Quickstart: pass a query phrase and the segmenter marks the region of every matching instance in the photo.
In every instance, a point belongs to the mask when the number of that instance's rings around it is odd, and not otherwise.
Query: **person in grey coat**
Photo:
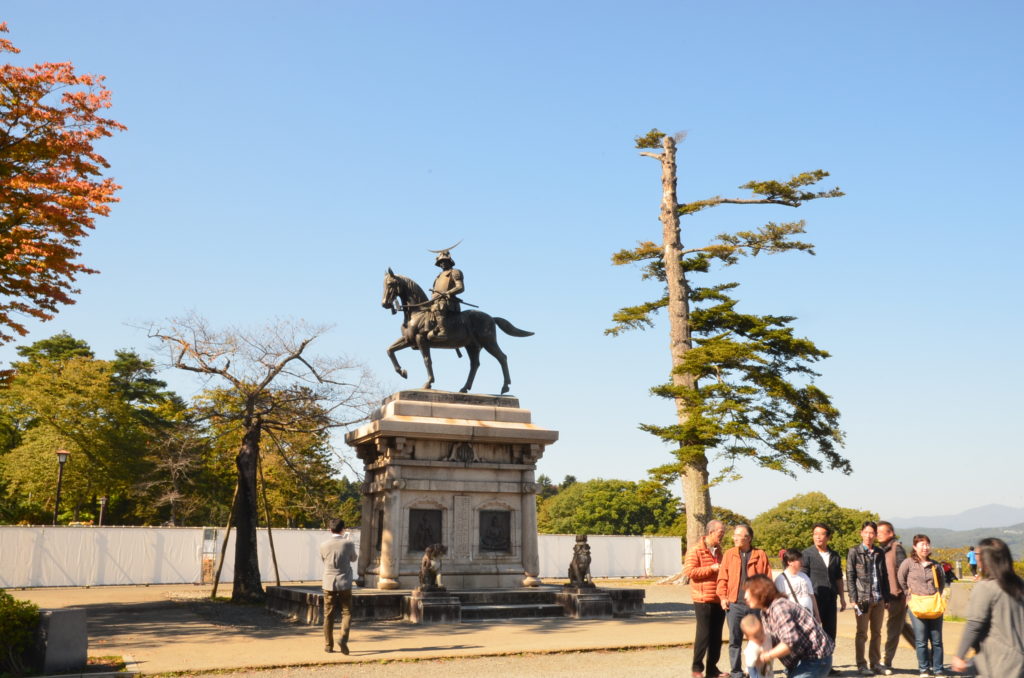
[[[984,579],[973,588],[969,602],[966,627],[956,656],[951,658],[951,666],[955,671],[964,672],[970,667],[963,658],[972,647],[979,652],[974,660],[981,676],[988,678],[1024,678],[1024,580],[1015,574],[1011,555],[1006,543],[996,537],[981,540],[978,546]]]
[[[320,545],[320,553],[323,564],[323,575],[322,586],[324,593],[324,603],[323,626],[326,652],[334,652],[333,629],[335,613],[340,607],[342,626],[339,647],[342,654],[349,655],[348,641],[351,623],[351,609],[353,574],[351,565],[358,557],[355,545],[346,533],[344,520],[340,519],[331,520],[330,527],[332,535]]]

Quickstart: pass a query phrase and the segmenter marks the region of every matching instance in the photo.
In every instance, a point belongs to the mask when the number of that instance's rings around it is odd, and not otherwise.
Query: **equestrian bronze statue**
[[[501,366],[504,380],[500,393],[505,394],[509,391],[510,379],[506,356],[497,343],[496,326],[512,337],[529,337],[534,333],[518,329],[505,319],[491,316],[479,310],[461,310],[461,304],[470,305],[456,296],[464,290],[463,273],[455,268],[449,249],[439,250],[436,265],[442,268],[433,286],[433,296],[428,298],[421,287],[409,278],[396,274],[389,268],[385,274],[382,306],[396,313],[403,312],[402,336],[389,347],[387,352],[397,373],[407,379],[407,373],[398,362],[395,353],[408,347],[421,351],[428,378],[422,388],[430,389],[435,381],[430,353],[431,348],[455,349],[461,357],[460,348],[465,348],[470,360],[470,368],[467,380],[460,392],[466,393],[471,389],[478,368],[481,348],[494,356]]]

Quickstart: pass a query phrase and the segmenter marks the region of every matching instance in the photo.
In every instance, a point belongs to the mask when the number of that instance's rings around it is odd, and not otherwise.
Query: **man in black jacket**
[[[883,563],[883,553],[875,543],[878,525],[872,521],[865,521],[860,532],[862,543],[849,550],[847,558],[847,583],[851,603],[856,606],[856,621],[855,652],[859,673],[868,676],[885,671],[881,666],[881,648],[882,626],[885,611],[884,602],[889,594],[889,586]],[[870,642],[866,658],[865,647],[870,627]]]
[[[837,595],[841,604],[841,611],[846,609],[846,603],[840,554],[828,546],[832,531],[826,524],[818,523],[813,526],[812,536],[814,545],[803,551],[802,566],[803,570],[810,578],[813,584],[821,618],[821,625],[827,634],[835,642],[837,623]],[[832,674],[839,673],[833,669]]]

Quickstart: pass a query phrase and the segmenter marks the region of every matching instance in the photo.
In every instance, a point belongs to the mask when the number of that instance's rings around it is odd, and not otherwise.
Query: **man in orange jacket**
[[[725,552],[717,576],[716,589],[722,609],[726,611],[726,618],[730,632],[729,649],[730,669],[732,678],[743,678],[744,674],[742,665],[741,650],[744,635],[740,627],[740,621],[751,611],[744,599],[747,579],[757,573],[771,577],[771,570],[766,553],[762,550],[752,548],[753,530],[749,525],[740,524],[735,527],[733,535],[734,547]]]
[[[705,534],[694,547],[687,552],[683,573],[690,579],[691,591],[697,625],[693,649],[692,678],[713,678],[720,675],[717,665],[721,653],[722,633],[725,616],[716,589],[718,574],[722,560],[722,550],[720,545],[725,529],[722,521],[712,520],[707,523]]]

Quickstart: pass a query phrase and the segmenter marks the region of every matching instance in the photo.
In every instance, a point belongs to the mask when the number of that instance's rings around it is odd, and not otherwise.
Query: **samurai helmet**
[[[435,260],[435,266],[442,267],[444,262],[448,262],[454,267],[454,261],[451,256],[448,250],[439,252]]]
[[[435,266],[442,267],[442,264],[446,261],[450,263],[453,267],[455,263],[451,256],[450,251],[462,243],[462,239],[454,245],[440,250],[427,250],[437,254],[435,261]]]

